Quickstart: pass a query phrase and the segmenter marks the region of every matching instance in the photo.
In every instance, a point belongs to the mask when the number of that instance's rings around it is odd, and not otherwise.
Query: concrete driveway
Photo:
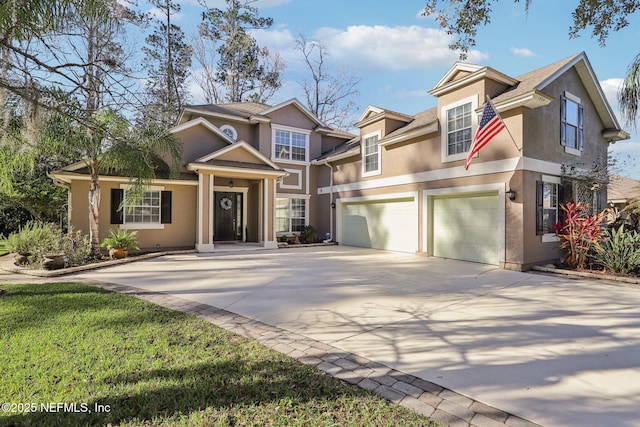
[[[640,289],[600,283],[501,270],[493,266],[348,247],[315,248],[180,255],[132,263],[74,276],[128,285],[198,301],[298,333],[411,374],[545,426],[640,426]]]

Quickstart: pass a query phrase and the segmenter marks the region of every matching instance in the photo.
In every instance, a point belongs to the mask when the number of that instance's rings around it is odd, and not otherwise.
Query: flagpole
[[[518,151],[522,151],[522,147],[519,148],[513,136],[508,128],[492,102],[489,96],[490,95],[486,95],[487,101],[491,106],[496,113],[497,116],[504,126],[504,127],[510,136],[514,145]]]

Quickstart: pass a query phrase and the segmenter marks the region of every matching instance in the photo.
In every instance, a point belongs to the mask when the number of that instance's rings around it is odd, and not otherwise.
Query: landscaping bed
[[[136,298],[76,283],[2,285],[6,293],[0,297],[0,322],[3,332],[0,336],[0,365],[3,369],[0,385],[2,401],[9,403],[0,413],[0,425],[32,426],[49,425],[73,426],[78,425],[180,425],[184,426],[243,425],[272,425],[427,426],[436,424],[408,409],[394,404],[355,386],[350,386],[325,373],[191,315],[166,309]]]

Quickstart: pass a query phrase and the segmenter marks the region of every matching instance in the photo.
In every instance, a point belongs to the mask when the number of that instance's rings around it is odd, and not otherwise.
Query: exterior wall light
[[[514,190],[510,189],[509,190],[505,192],[505,194],[506,198],[512,201],[515,200],[516,196],[516,192]]]
[[[230,187],[228,188],[232,188],[234,187],[234,183],[233,180],[230,180],[228,186]]]

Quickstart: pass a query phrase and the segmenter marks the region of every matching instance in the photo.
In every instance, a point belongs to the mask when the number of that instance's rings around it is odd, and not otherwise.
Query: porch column
[[[277,248],[278,246],[275,237],[275,199],[276,195],[275,188],[275,179],[263,179],[263,236],[263,246],[266,248]],[[271,187],[269,182],[273,183]]]
[[[214,174],[208,175],[198,173],[198,210],[197,214],[198,230],[196,249],[200,252],[213,252],[214,248],[212,235],[213,213],[213,186]]]

